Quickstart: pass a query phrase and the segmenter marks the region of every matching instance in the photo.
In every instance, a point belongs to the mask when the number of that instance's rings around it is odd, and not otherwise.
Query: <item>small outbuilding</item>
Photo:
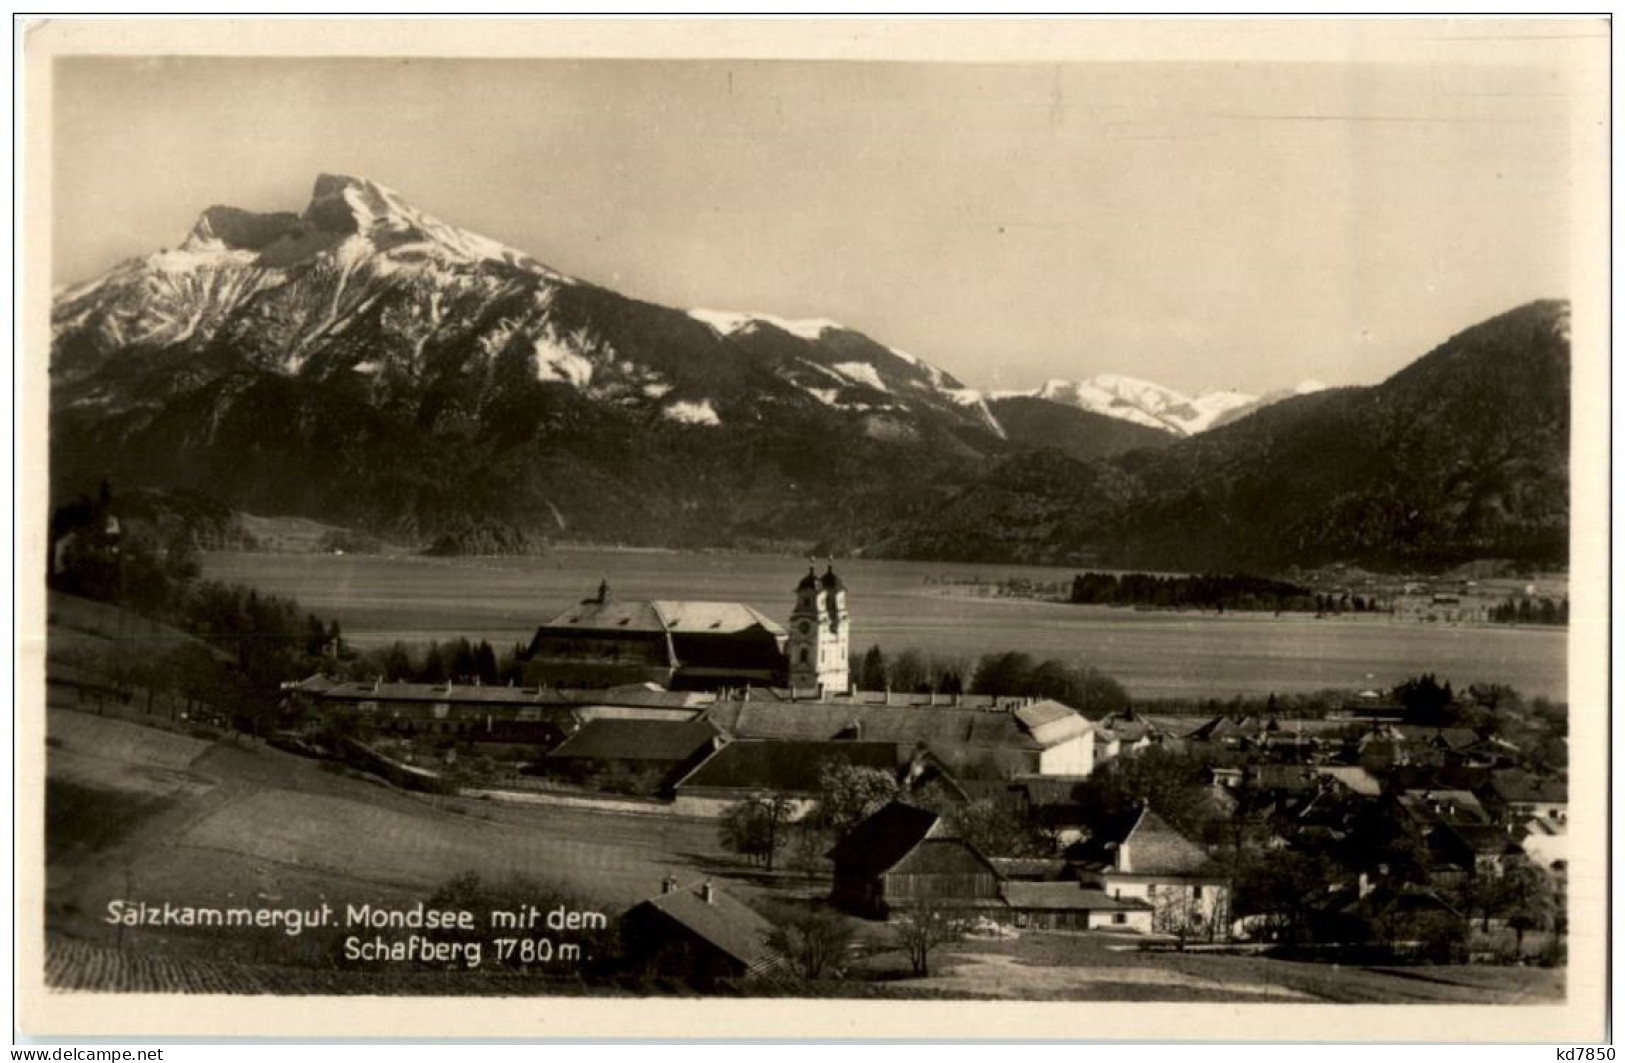
[[[1006,881],[1003,886],[1004,899],[1010,910],[1010,918],[1016,927],[1052,930],[1088,930],[1103,929],[1149,933],[1152,929],[1153,907],[1148,901],[1133,897],[1115,897],[1098,888],[1087,888],[1074,881]]]
[[[651,977],[673,977],[698,985],[767,975],[780,965],[779,957],[766,943],[774,925],[735,897],[720,890],[708,881],[681,887],[673,877],[662,882],[662,893],[637,904],[622,917],[621,932],[624,951],[630,968]]]

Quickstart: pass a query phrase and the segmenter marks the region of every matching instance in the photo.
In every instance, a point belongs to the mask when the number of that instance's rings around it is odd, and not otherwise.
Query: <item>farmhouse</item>
[[[1499,818],[1522,820],[1538,820],[1561,823],[1567,820],[1567,784],[1559,779],[1539,776],[1523,770],[1501,770],[1493,773],[1488,784],[1479,791],[1486,805],[1495,811]]]
[[[1015,927],[1054,930],[1079,930],[1110,929],[1145,933],[1152,930],[1153,906],[1148,901],[1134,897],[1116,897],[1098,888],[1087,888],[1076,881],[1008,881],[1003,884],[1002,893]]]
[[[895,910],[930,902],[950,904],[956,908],[1002,909],[999,872],[973,845],[952,835],[944,821],[935,813],[894,800],[865,819],[846,834],[829,854],[834,864],[833,901],[847,910],[882,919]]]
[[[970,842],[956,837],[937,813],[894,800],[854,827],[830,853],[835,868],[832,900],[847,911],[882,919],[899,910],[929,902],[974,911],[1025,928],[1067,930],[1114,929],[1147,933],[1153,928],[1154,903],[1142,897],[1116,895],[1093,884],[1083,883],[1064,861],[1036,859],[988,859]]]
[[[1517,825],[1495,826],[1460,823],[1441,823],[1424,830],[1424,840],[1435,861],[1435,881],[1454,871],[1475,874],[1481,873],[1498,874],[1511,864],[1523,859],[1526,854],[1521,843],[1527,832]]]
[[[1154,723],[1130,708],[1123,712],[1110,714],[1096,721],[1097,739],[1096,757],[1101,761],[1143,750],[1161,741],[1164,736],[1160,728]]]
[[[1145,901],[1152,910],[1151,929],[1160,932],[1213,936],[1223,931],[1229,920],[1229,881],[1211,862],[1205,850],[1182,835],[1148,806],[1141,806],[1077,846],[1069,854],[1078,866],[1080,881],[1114,898]]]
[[[636,905],[622,917],[622,940],[629,966],[647,975],[675,977],[699,984],[764,975],[778,967],[778,958],[766,943],[773,924],[734,897],[714,887],[709,881],[682,887],[670,876],[662,884],[662,893]]]

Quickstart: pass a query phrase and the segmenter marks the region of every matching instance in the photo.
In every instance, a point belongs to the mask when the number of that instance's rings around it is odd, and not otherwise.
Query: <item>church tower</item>
[[[822,687],[825,692],[846,692],[850,686],[849,667],[849,617],[844,586],[831,565],[820,579],[812,567],[796,587],[796,603],[791,615],[787,645],[790,683],[795,687]]]

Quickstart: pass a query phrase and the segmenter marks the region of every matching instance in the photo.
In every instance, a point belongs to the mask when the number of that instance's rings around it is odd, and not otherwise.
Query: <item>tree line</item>
[[[1546,625],[1567,626],[1569,616],[1569,601],[1566,595],[1557,600],[1547,597],[1532,599],[1528,597],[1510,597],[1489,609],[1486,615],[1489,622],[1509,624]]]
[[[104,482],[96,498],[82,496],[59,508],[51,515],[52,563],[47,584],[54,590],[114,606],[192,636],[156,651],[136,640],[110,639],[106,647],[70,655],[88,671],[102,675],[126,701],[144,689],[148,712],[158,699],[184,702],[189,712],[200,704],[210,706],[241,730],[263,734],[277,725],[281,682],[305,676],[345,652],[340,625],[305,612],[294,599],[259,592],[243,585],[201,579],[195,540],[183,526],[160,519],[123,519],[110,487]]]
[[[482,639],[477,642],[462,637],[445,642],[431,641],[426,647],[416,648],[398,640],[386,646],[350,655],[343,664],[343,673],[357,680],[381,678],[385,681],[436,684],[451,682],[468,685],[525,685],[525,647],[518,643],[499,654],[489,641]]]
[[[1148,607],[1162,609],[1183,609],[1255,611],[1325,611],[1325,596],[1318,598],[1308,588],[1267,578],[1245,575],[1163,576],[1140,572],[1120,573],[1092,571],[1075,575],[1068,600],[1074,604]]]
[[[860,656],[854,656],[852,671],[858,690],[891,690],[911,693],[964,694],[1054,699],[1074,708],[1101,715],[1128,709],[1130,697],[1120,683],[1093,667],[1068,664],[1060,659],[1038,660],[1025,652],[1007,651],[982,655],[972,666],[963,660],[944,660],[911,648],[889,655],[876,644]]]

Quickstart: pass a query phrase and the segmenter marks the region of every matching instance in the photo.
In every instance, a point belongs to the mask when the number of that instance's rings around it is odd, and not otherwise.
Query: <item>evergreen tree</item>
[[[859,689],[867,690],[882,690],[888,688],[888,670],[886,657],[878,645],[872,645],[864,655],[857,671]]]

